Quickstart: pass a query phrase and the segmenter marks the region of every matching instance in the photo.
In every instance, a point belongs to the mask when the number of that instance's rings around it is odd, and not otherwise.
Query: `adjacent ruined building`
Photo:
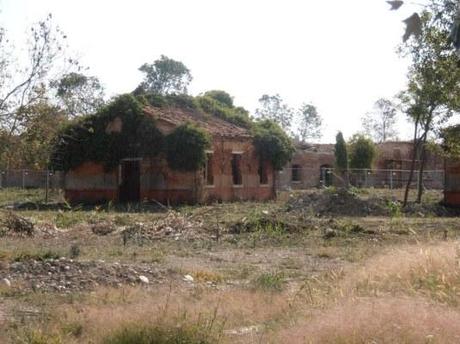
[[[334,185],[335,181],[333,170],[335,163],[334,144],[299,144],[290,164],[278,173],[278,189],[283,190],[298,190],[316,187]],[[402,187],[407,178],[411,165],[413,153],[413,143],[401,141],[388,141],[377,145],[377,153],[373,168],[369,171],[351,171],[350,178],[352,185],[360,186],[387,187],[397,188]],[[444,170],[444,160],[441,156],[428,152],[425,167],[424,179],[427,187],[442,189],[443,185],[442,170]],[[416,170],[420,161],[416,161]]]
[[[206,152],[207,159],[204,168],[191,172],[178,171],[170,168],[163,155],[153,158],[138,157],[122,159],[118,167],[108,173],[102,164],[87,161],[67,172],[65,178],[65,198],[71,202],[103,202],[112,201],[135,202],[152,200],[166,204],[243,200],[266,200],[275,197],[274,180],[274,171],[270,163],[260,161],[252,142],[252,138],[248,129],[236,125],[214,116],[208,116],[180,108],[167,108],[145,107],[143,112],[155,121],[155,126],[166,136],[181,124],[192,123],[205,130],[211,137],[211,146]],[[116,130],[122,123],[113,122],[111,130]]]

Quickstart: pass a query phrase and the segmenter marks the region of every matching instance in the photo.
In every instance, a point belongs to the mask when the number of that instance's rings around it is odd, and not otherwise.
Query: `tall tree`
[[[375,158],[376,154],[376,150],[375,145],[372,140],[364,136],[359,134],[355,134],[352,138],[349,143],[350,156],[350,160],[349,164],[351,168],[358,169],[368,169],[372,168],[372,164]]]
[[[387,99],[381,98],[374,103],[374,111],[367,114],[362,119],[362,124],[366,134],[373,138],[378,143],[397,138],[396,121],[397,111],[393,102]]]
[[[416,166],[416,161],[419,160],[417,194],[417,202],[421,202],[423,191],[423,176],[426,159],[427,143],[431,135],[436,135],[452,115],[460,110],[460,69],[457,65],[457,57],[449,44],[450,30],[456,19],[457,11],[457,3],[451,0],[431,0],[429,5],[423,12],[421,16],[421,31],[419,35],[407,41],[403,47],[402,51],[411,58],[408,87],[401,97],[407,114],[414,124],[414,146],[411,166],[411,170],[405,192],[404,205],[406,205]]]
[[[289,133],[291,132],[291,127],[294,114],[294,110],[286,104],[284,102],[279,94],[272,96],[265,94],[259,99],[260,106],[255,112],[258,117],[262,119],[267,119],[273,121],[279,125],[283,130]]]
[[[336,136],[335,153],[335,161],[338,172],[339,172],[344,180],[347,189],[349,185],[349,178],[348,173],[349,165],[347,147],[346,143],[343,136],[342,132],[338,132]]]
[[[317,110],[315,106],[311,104],[303,104],[299,110],[298,109],[298,114],[300,118],[299,129],[299,135],[301,140],[303,141],[320,139],[322,135],[321,131],[322,123],[322,119]]]
[[[81,73],[72,72],[64,75],[58,80],[52,81],[51,86],[55,91],[59,104],[71,118],[80,115],[85,115],[93,113],[101,106],[104,105],[104,89],[97,77],[91,76],[87,76]]]
[[[169,58],[165,55],[161,55],[160,59],[156,60],[151,64],[144,64],[138,69],[144,73],[144,81],[139,85],[138,90],[162,95],[173,94],[187,94],[187,88],[192,80],[192,76],[190,71],[182,62]]]

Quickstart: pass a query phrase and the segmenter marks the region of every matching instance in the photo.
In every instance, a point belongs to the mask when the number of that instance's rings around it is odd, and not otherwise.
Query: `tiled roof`
[[[207,131],[209,133],[214,136],[233,137],[251,137],[248,129],[236,125],[212,115],[204,114],[197,111],[189,110],[173,107],[166,107],[162,108],[152,107],[144,107],[144,112],[157,120],[161,120],[172,124],[176,126],[189,122],[193,123]]]

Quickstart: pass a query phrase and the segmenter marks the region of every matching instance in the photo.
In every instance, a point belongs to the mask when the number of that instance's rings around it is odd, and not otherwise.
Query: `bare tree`
[[[77,60],[64,58],[64,44],[66,37],[59,28],[53,25],[52,16],[48,15],[44,20],[31,27],[27,43],[27,52],[22,59],[22,56],[7,37],[7,32],[4,28],[0,28],[0,130],[5,141],[11,143],[11,138],[20,134],[25,129],[25,124],[29,122],[31,112],[26,110],[32,105],[47,98],[47,86],[52,79],[56,78],[59,68],[65,69],[69,66],[78,66]],[[2,150],[12,149],[11,144],[6,144]]]
[[[374,111],[367,114],[362,118],[362,124],[366,134],[372,137],[378,143],[397,138],[396,122],[397,112],[395,105],[388,99],[381,98],[374,103]]]
[[[321,131],[322,125],[322,119],[317,110],[315,106],[311,104],[303,104],[298,111],[298,116],[300,117],[299,134],[302,141],[312,140],[316,139],[320,139],[322,135]]]

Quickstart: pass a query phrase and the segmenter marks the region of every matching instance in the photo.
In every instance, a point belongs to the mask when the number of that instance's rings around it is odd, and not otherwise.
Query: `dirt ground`
[[[0,342],[9,343],[111,343],[120,330],[141,325],[145,328],[191,330],[195,337],[186,341],[164,341],[160,343],[273,343],[454,342],[460,341],[460,329],[450,319],[460,319],[460,274],[458,262],[460,223],[457,210],[444,208],[440,203],[441,193],[428,193],[423,204],[402,209],[395,194],[372,190],[345,192],[334,190],[317,190],[286,195],[276,202],[260,203],[242,202],[170,209],[146,206],[67,208],[60,205],[44,207],[36,202],[38,210],[30,210],[30,205],[20,206],[28,199],[15,199],[9,194],[0,213]],[[429,313],[430,321],[409,321],[405,315],[415,311],[420,315]],[[362,314],[345,324],[342,319],[355,312]],[[368,316],[381,310],[372,322]]]

